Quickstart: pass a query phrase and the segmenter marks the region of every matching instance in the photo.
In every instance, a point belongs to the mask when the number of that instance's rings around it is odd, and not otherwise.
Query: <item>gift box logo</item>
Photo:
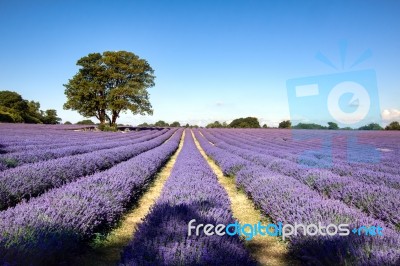
[[[380,123],[381,119],[377,81],[375,69],[367,69],[366,70],[352,71],[315,76],[296,78],[287,80],[287,92],[292,126],[301,123],[312,123],[324,125],[328,122],[335,122],[341,127],[350,127],[356,129],[362,126],[372,123]],[[347,160],[350,162],[379,162],[380,155],[376,148],[366,144],[358,143],[356,131],[349,132],[341,132],[347,139]],[[318,137],[321,138],[321,147],[317,150],[306,150],[300,155],[299,162],[306,161],[313,154],[319,153],[323,154],[326,160],[316,167],[328,167],[332,166],[332,142],[334,139],[333,131],[325,134],[319,134]],[[303,140],[315,138],[315,134],[307,134],[298,130],[293,130],[293,136],[295,140]],[[353,66],[361,62],[370,56],[369,50],[363,53]],[[336,68],[327,58],[319,54],[317,58],[327,64]],[[344,61],[344,53],[342,48],[342,54],[342,66]]]
[[[342,126],[347,126],[355,128],[374,122],[379,122],[380,116],[379,98],[376,79],[376,74],[373,69],[326,75],[291,79],[287,81],[287,89],[291,119],[293,124],[306,121],[312,123],[320,123],[332,121]]]

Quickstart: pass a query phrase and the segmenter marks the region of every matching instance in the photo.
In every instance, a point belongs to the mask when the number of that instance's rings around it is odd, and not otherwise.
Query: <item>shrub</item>
[[[98,129],[102,131],[113,132],[119,131],[118,130],[117,126],[112,126],[104,124],[100,124],[99,126],[98,124]]]

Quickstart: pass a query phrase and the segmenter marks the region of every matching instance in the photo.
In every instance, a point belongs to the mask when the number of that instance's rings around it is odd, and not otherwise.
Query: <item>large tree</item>
[[[64,105],[64,109],[68,109],[75,110],[85,117],[90,117],[94,116],[100,120],[100,124],[105,124],[107,119],[111,126],[116,126],[116,121],[121,112],[131,111],[134,114],[153,114],[152,106],[149,101],[149,95],[147,89],[154,86],[154,71],[146,60],[140,58],[133,53],[124,51],[107,51],[102,54],[98,53],[92,53],[78,60],[77,65],[81,67],[76,75],[65,85],[65,93],[67,97],[67,101]]]

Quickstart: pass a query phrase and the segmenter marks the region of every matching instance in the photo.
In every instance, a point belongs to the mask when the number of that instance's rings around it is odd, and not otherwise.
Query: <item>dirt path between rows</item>
[[[270,222],[262,215],[261,211],[256,209],[253,203],[244,192],[237,190],[234,177],[229,177],[225,176],[218,165],[210,158],[206,154],[197,140],[193,132],[191,132],[197,147],[202,155],[207,161],[211,168],[217,176],[220,183],[225,189],[230,199],[234,218],[241,224],[257,224],[260,220],[264,225]],[[247,248],[248,248],[252,256],[262,265],[291,265],[296,263],[289,258],[288,253],[287,246],[276,237],[262,236],[255,236],[252,240],[244,242]]]
[[[86,265],[101,266],[116,265],[120,260],[120,255],[124,248],[132,240],[138,226],[149,212],[153,205],[160,196],[165,183],[169,176],[179,154],[183,146],[185,131],[183,131],[178,149],[175,152],[155,177],[152,183],[133,208],[133,209],[126,213],[122,219],[118,227],[110,232],[105,239],[100,240],[99,243],[95,243],[95,246],[93,250],[77,258],[76,257],[77,265]]]

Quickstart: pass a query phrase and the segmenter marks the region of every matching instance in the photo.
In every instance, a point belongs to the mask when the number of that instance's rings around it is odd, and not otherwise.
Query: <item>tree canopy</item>
[[[340,128],[339,127],[337,123],[332,122],[328,122],[328,129],[332,130],[336,130]]]
[[[400,126],[399,122],[395,121],[392,122],[384,128],[387,130],[400,130]]]
[[[245,117],[247,118],[242,118],[234,119],[229,125],[229,127],[236,128],[260,128],[260,125],[258,119],[254,117]]]
[[[57,111],[54,109],[49,109],[45,111],[43,115],[43,123],[46,124],[59,124],[61,122],[61,118],[57,117]]]
[[[207,124],[206,127],[207,128],[221,128],[223,127],[221,123],[219,121],[215,121],[215,122]]]
[[[84,119],[84,120],[79,121],[75,124],[80,125],[95,125],[95,124],[92,120],[88,119]]]
[[[170,127],[180,127],[181,126],[179,122],[177,121],[176,121],[172,123],[171,122]]]
[[[291,127],[294,129],[325,129],[334,130],[338,130],[339,128],[338,124],[333,122],[327,122],[328,126],[324,126],[314,123],[299,123],[296,125]],[[287,123],[283,125],[281,126],[286,126],[287,124]],[[284,120],[282,123],[285,122]]]
[[[117,118],[119,117],[120,113],[130,111],[134,114],[147,114],[152,115],[153,111],[149,99],[149,94],[147,89],[154,86],[154,71],[146,60],[140,58],[133,53],[125,51],[107,51],[102,53],[92,53],[79,59],[76,64],[81,68],[65,86],[65,94],[67,97],[67,101],[64,105],[64,109],[77,110],[83,117],[96,117],[103,124],[108,121],[111,126],[115,126]]]
[[[286,120],[279,123],[279,128],[291,128],[291,122],[290,120]]]
[[[292,127],[294,129],[327,129],[327,127],[317,124],[313,123],[300,123]]]
[[[136,125],[139,127],[151,127],[155,125],[150,124],[150,125],[146,122]]]
[[[57,111],[53,109],[49,109],[45,111],[40,110],[40,102],[30,101],[23,99],[21,95],[15,92],[11,91],[0,91],[0,122],[21,123],[34,123],[55,124],[59,124],[61,120],[57,115]]]
[[[162,120],[157,121],[154,125],[154,126],[159,127],[169,127],[169,124]]]
[[[381,130],[383,129],[379,124],[375,123],[370,123],[370,124],[360,127],[359,130]]]

